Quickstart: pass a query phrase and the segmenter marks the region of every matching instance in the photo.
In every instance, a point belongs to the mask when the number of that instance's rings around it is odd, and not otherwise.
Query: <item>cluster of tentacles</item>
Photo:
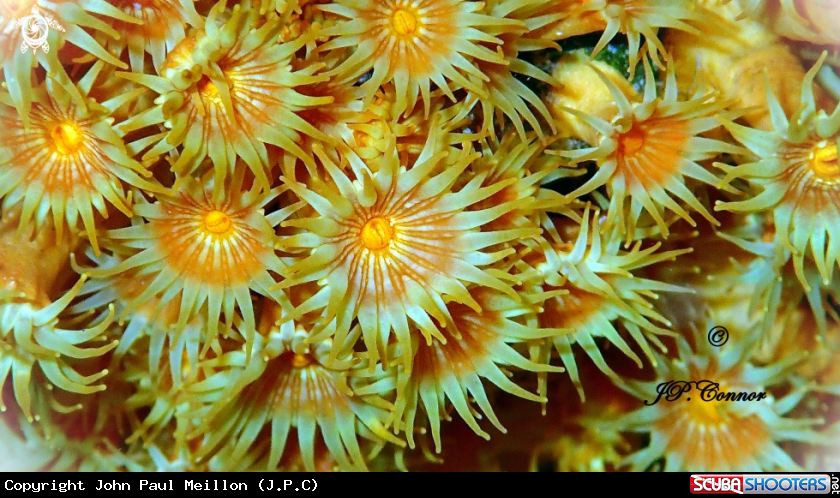
[[[0,4],[0,399],[4,426],[42,457],[32,461],[0,461],[0,469],[31,466],[57,470],[337,470],[461,468],[475,470],[825,470],[840,461],[840,316],[840,162],[840,115],[831,86],[836,50],[812,60],[831,40],[820,11],[790,2],[720,2],[713,0],[218,0],[25,0]],[[765,392],[759,401],[658,399],[669,381],[719,383],[721,391]],[[30,48],[13,21],[37,13],[65,27],[48,33],[49,50]],[[732,337],[713,348],[706,332],[724,327]]]

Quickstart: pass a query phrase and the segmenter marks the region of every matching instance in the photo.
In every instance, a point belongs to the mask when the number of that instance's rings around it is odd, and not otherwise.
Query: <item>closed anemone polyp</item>
[[[624,382],[606,362],[595,341],[597,337],[604,337],[640,367],[644,365],[615,325],[620,324],[641,348],[651,364],[655,362],[650,342],[660,349],[665,348],[658,336],[673,335],[666,327],[671,325],[648,301],[648,297],[658,292],[685,292],[689,290],[674,285],[630,275],[626,271],[673,259],[691,249],[656,252],[659,246],[655,245],[643,250],[638,243],[627,251],[621,249],[620,234],[615,229],[604,236],[600,234],[597,211],[591,218],[587,208],[574,245],[562,241],[551,219],[545,222],[552,243],[543,246],[541,258],[531,263],[534,267],[529,280],[540,284],[544,291],[555,294],[547,299],[543,306],[544,312],[537,317],[541,326],[560,330],[543,343],[542,358],[548,358],[552,347],[556,349],[583,401],[585,397],[572,347],[577,343],[604,373],[618,385]]]

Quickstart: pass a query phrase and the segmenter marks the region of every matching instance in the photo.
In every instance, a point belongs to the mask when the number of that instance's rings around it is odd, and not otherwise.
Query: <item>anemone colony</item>
[[[629,0],[3,0],[0,9],[0,408],[14,438],[45,455],[44,468],[94,470],[420,470],[452,468],[479,470],[826,470],[840,462],[840,279],[833,270],[840,264],[840,77],[840,48],[830,1]],[[757,401],[657,401],[658,385],[671,381],[716,381],[722,389],[767,393]],[[49,48],[30,49],[17,21],[35,10],[65,27],[48,31]],[[724,326],[732,337],[721,348],[709,345],[706,332]]]

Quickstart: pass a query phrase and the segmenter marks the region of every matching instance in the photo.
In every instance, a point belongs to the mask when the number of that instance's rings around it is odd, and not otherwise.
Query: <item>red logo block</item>
[[[695,474],[690,476],[691,480],[691,494],[743,494],[744,484],[744,479],[742,475]]]

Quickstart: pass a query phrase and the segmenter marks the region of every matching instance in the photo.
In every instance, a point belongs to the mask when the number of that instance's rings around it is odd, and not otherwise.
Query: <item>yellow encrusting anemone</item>
[[[480,378],[486,379],[508,393],[533,401],[542,402],[547,400],[529,392],[508,379],[504,366],[508,365],[532,372],[558,372],[564,370],[535,363],[523,357],[507,344],[544,338],[563,331],[526,326],[538,309],[538,302],[547,296],[533,296],[534,303],[520,303],[508,296],[488,288],[477,288],[471,294],[482,309],[480,313],[463,304],[449,303],[448,310],[452,321],[438,331],[444,340],[433,339],[431,343],[420,342],[420,334],[413,334],[415,357],[412,370],[405,373],[406,378],[399,383],[403,392],[396,404],[396,429],[404,423],[409,446],[413,448],[416,416],[422,410],[431,427],[437,453],[441,452],[440,420],[448,418],[445,400],[449,399],[456,411],[476,434],[488,439],[490,435],[480,428],[471,400],[475,402],[483,413],[499,431],[506,432],[493,410]]]
[[[778,245],[791,253],[797,276],[805,289],[810,291],[811,285],[805,277],[804,262],[808,253],[818,269],[824,286],[831,281],[835,263],[840,263],[840,227],[836,222],[840,213],[840,169],[837,156],[837,144],[840,139],[840,106],[830,115],[816,107],[811,84],[821,64],[822,58],[807,74],[802,83],[802,104],[789,121],[769,87],[767,97],[775,131],[763,131],[747,128],[732,122],[725,123],[730,133],[754,154],[759,160],[735,167],[720,165],[728,173],[722,182],[728,183],[737,178],[748,180],[759,192],[748,200],[721,203],[715,209],[742,212],[772,210]]]
[[[739,149],[722,141],[706,138],[700,135],[721,126],[715,116],[722,111],[726,103],[715,98],[714,94],[698,95],[686,101],[680,101],[673,68],[669,66],[664,96],[659,97],[651,68],[645,59],[645,89],[642,102],[631,102],[614,82],[594,67],[618,104],[618,113],[610,122],[572,110],[567,111],[578,117],[600,133],[600,143],[592,148],[558,153],[577,161],[594,160],[598,163],[598,171],[589,181],[568,195],[574,198],[590,192],[603,185],[607,185],[609,194],[609,209],[602,230],[606,231],[615,226],[630,239],[635,231],[638,218],[643,209],[655,220],[665,239],[669,232],[663,215],[666,209],[674,212],[694,226],[694,221],[685,209],[674,201],[673,196],[682,201],[713,223],[718,223],[692,191],[688,178],[710,185],[716,185],[719,179],[696,161],[714,157],[722,153],[739,153]]]
[[[603,426],[625,431],[650,433],[650,444],[625,458],[633,470],[643,470],[661,456],[665,456],[664,471],[729,471],[742,469],[752,471],[797,470],[798,466],[777,443],[787,440],[821,442],[814,428],[820,420],[788,417],[788,413],[806,393],[804,388],[792,389],[786,397],[778,399],[766,391],[770,386],[784,381],[784,374],[802,358],[794,353],[776,364],[763,367],[754,366],[747,356],[749,351],[743,344],[723,350],[711,347],[703,336],[711,321],[697,327],[703,332],[693,334],[694,347],[683,337],[677,339],[679,358],[658,363],[656,380],[652,382],[634,382],[629,390],[648,405],[612,421],[601,422]],[[683,385],[666,389],[662,387],[667,381],[692,381],[691,390],[677,397]],[[753,395],[753,402],[733,401],[738,394],[745,396]],[[718,383],[717,389],[706,383]]]
[[[236,170],[236,162],[241,159],[253,173],[260,188],[268,189],[269,159],[267,145],[274,145],[311,164],[311,160],[297,144],[299,133],[330,140],[295,113],[331,101],[330,97],[308,97],[297,92],[294,87],[326,79],[312,74],[318,67],[312,66],[299,71],[292,71],[291,62],[300,43],[266,44],[277,35],[283,24],[275,17],[262,24],[257,10],[236,4],[230,17],[224,12],[225,0],[213,6],[203,28],[174,47],[158,70],[159,76],[122,72],[123,77],[150,88],[160,95],[156,106],[131,118],[117,126],[122,134],[163,123],[170,131],[142,155],[145,163],[184,145],[171,169],[178,175],[204,174],[205,159],[209,158],[215,173],[215,195],[218,201],[226,180]]]
[[[354,181],[321,151],[318,156],[329,176],[329,182],[315,183],[309,188],[291,179],[285,179],[291,189],[316,212],[317,216],[284,221],[282,226],[300,228],[303,232],[280,239],[278,247],[285,250],[310,251],[306,258],[281,272],[284,278],[278,287],[294,292],[294,286],[317,281],[321,289],[287,316],[286,321],[317,310],[322,315],[312,334],[317,340],[334,336],[336,342],[343,342],[350,332],[354,318],[358,316],[371,367],[381,358],[388,359],[387,348],[392,329],[401,348],[402,363],[408,368],[412,360],[409,320],[416,325],[429,342],[433,337],[444,340],[431,318],[444,324],[449,314],[442,299],[451,299],[479,311],[481,306],[470,296],[467,286],[477,285],[496,289],[514,296],[512,287],[493,272],[481,269],[513,252],[500,246],[517,238],[537,235],[537,229],[523,228],[482,232],[481,226],[515,208],[522,199],[478,211],[462,211],[504,188],[508,181],[482,187],[470,184],[456,190],[453,185],[457,178],[479,156],[468,148],[450,152],[437,150],[438,137],[430,135],[422,152],[410,170],[401,163],[394,148],[378,159],[377,167],[371,168],[357,157],[350,157]],[[483,252],[491,247],[501,247],[494,251]]]
[[[694,470],[823,472],[837,468],[840,427],[840,214],[840,52],[830,31],[833,2],[734,0],[0,0],[0,470],[105,471],[559,471]],[[698,390],[713,383],[722,391],[761,391],[761,399],[704,399]],[[644,403],[677,385],[693,386],[681,399]]]
[[[14,395],[26,418],[30,421],[42,415],[32,413],[33,399],[47,397],[53,386],[72,393],[90,394],[106,389],[104,385],[95,383],[108,374],[107,368],[88,375],[80,374],[68,363],[68,359],[88,359],[101,356],[117,346],[117,341],[96,344],[114,318],[113,306],[89,328],[74,329],[66,328],[67,322],[60,320],[60,315],[79,292],[87,277],[83,276],[68,290],[55,298],[57,291],[55,287],[63,281],[62,275],[68,256],[76,242],[67,238],[59,243],[54,227],[46,226],[36,234],[30,229],[20,233],[18,229],[20,210],[4,211],[0,227],[0,268],[4,271],[0,283],[0,391],[11,372]],[[46,405],[54,410],[70,411],[76,408],[53,402]],[[48,383],[33,383],[33,378],[38,379],[43,375]],[[0,411],[5,412],[6,407],[0,398]]]
[[[512,20],[502,20],[482,13],[482,3],[462,0],[383,0],[342,0],[319,7],[323,10],[345,18],[334,26],[322,31],[321,35],[335,37],[318,48],[323,52],[352,50],[341,64],[331,71],[343,81],[352,83],[369,70],[373,70],[371,78],[363,84],[369,102],[380,85],[393,81],[396,89],[395,115],[413,109],[419,95],[423,100],[427,117],[429,114],[432,83],[445,92],[454,101],[453,91],[464,87],[485,96],[483,89],[468,76],[482,80],[487,79],[475,65],[480,60],[504,64],[504,59],[494,50],[502,41],[486,31],[508,26],[524,31],[524,25]]]
[[[66,227],[75,232],[80,220],[95,252],[99,251],[96,228],[97,214],[104,218],[109,216],[108,203],[127,216],[132,216],[125,186],[129,185],[154,193],[162,192],[163,188],[148,179],[150,173],[128,154],[122,140],[112,127],[111,113],[135,95],[128,93],[100,103],[91,100],[79,106],[64,89],[49,78],[33,91],[33,106],[28,127],[12,107],[7,94],[0,94],[0,124],[4,131],[0,139],[0,195],[5,210],[18,203],[22,204],[20,226],[23,231],[32,220],[39,228],[49,219],[62,239]],[[79,83],[77,91],[86,96],[95,82],[104,63],[97,62]]]
[[[205,187],[197,178],[185,177],[176,184],[177,194],[159,196],[157,202],[139,204],[133,207],[138,216],[134,226],[108,231],[108,247],[114,252],[129,255],[116,265],[82,270],[96,279],[107,278],[122,272],[136,271],[134,278],[148,278],[148,285],[126,302],[122,316],[135,311],[152,299],[159,299],[154,311],[155,316],[173,299],[180,299],[176,324],[181,331],[196,315],[206,317],[211,337],[216,333],[218,320],[223,316],[229,328],[236,316],[241,315],[245,322],[249,352],[253,342],[256,322],[250,294],[251,289],[281,302],[288,300],[282,293],[271,289],[276,284],[272,274],[279,274],[287,266],[273,251],[274,233],[272,227],[281,220],[264,214],[263,206],[274,198],[280,191],[262,193],[256,185],[249,191],[242,191],[244,170],[240,169],[228,188],[229,193],[223,201],[213,201],[214,182],[208,180]]]

